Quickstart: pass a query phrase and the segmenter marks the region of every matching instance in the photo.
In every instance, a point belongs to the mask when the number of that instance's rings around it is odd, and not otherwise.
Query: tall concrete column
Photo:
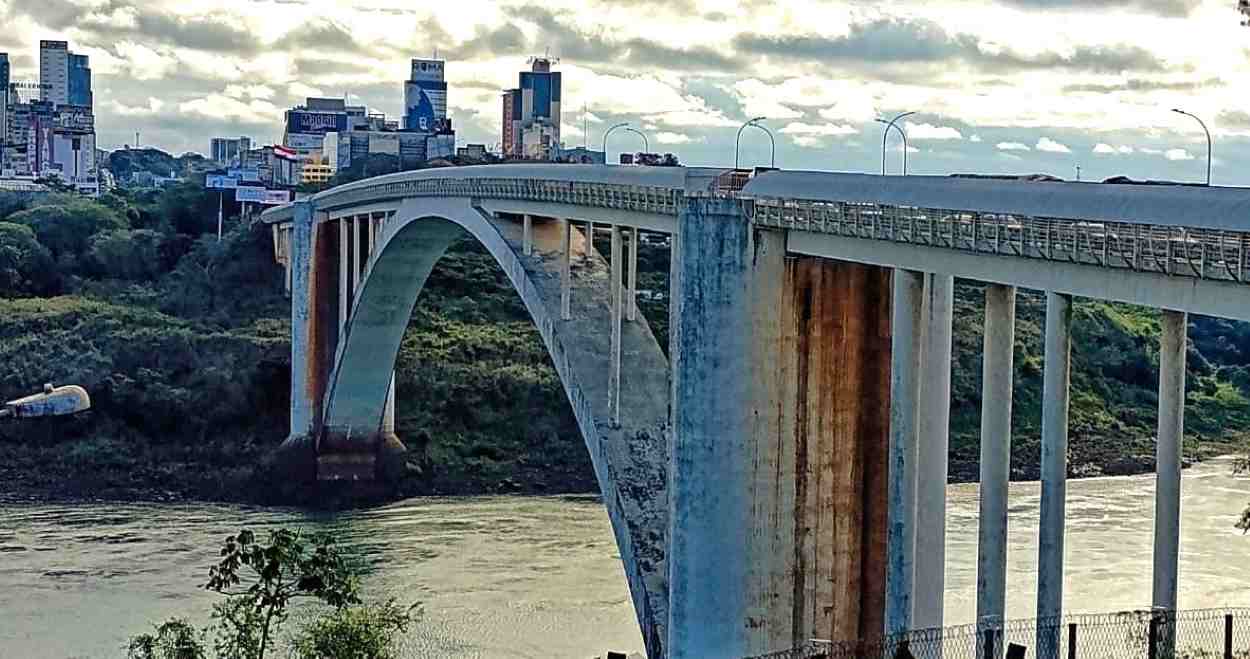
[[[1008,494],[1010,469],[1011,421],[1013,382],[1013,359],[1016,294],[1015,287],[989,283],[986,287],[980,463],[980,495],[977,588],[977,619],[979,626],[1000,629],[1005,612]]]
[[[532,217],[528,214],[523,214],[523,236],[522,240],[523,246],[523,254],[527,256],[532,255],[533,240],[532,233]]]
[[[346,327],[349,310],[349,281],[348,277],[349,269],[349,252],[348,225],[351,220],[342,217],[338,222],[339,228],[339,316],[340,332]]]
[[[561,238],[561,267],[560,271],[561,281],[561,319],[565,321],[571,320],[571,243],[572,221],[568,219],[561,219]]]
[[[639,231],[637,227],[630,228],[629,249],[628,282],[628,290],[627,319],[631,322],[636,321],[637,307],[637,279],[638,247]]]
[[[380,429],[384,439],[396,436],[395,429],[395,417],[396,381],[395,373],[392,372],[390,385],[388,391]]]
[[[582,255],[583,256],[583,260],[589,262],[594,249],[593,241],[594,237],[595,225],[593,221],[586,221],[585,238]]]
[[[705,659],[711,657],[742,657],[748,655],[747,602],[748,543],[743,534],[749,527],[748,477],[749,391],[756,367],[745,357],[751,354],[751,293],[753,270],[752,229],[736,199],[689,197],[678,215],[679,240],[672,262],[673,279],[677,284],[672,297],[674,325],[671,330],[672,394],[669,488],[670,515],[668,560],[670,597],[668,655],[672,659]]]
[[[377,227],[379,223],[379,219],[372,214],[369,217],[367,226],[368,228],[367,245],[368,255],[368,262],[372,262],[375,257],[375,251]]]
[[[284,285],[286,293],[290,295],[292,291],[292,260],[291,256],[292,234],[292,229],[288,227],[283,229],[282,234],[287,257],[285,265],[285,280]]]
[[[290,257],[292,278],[291,294],[291,347],[292,351],[291,374],[290,437],[311,436],[314,430],[314,397],[309,395],[308,385],[312,377],[313,368],[308,357],[311,351],[313,307],[312,285],[315,229],[315,206],[310,202],[296,202],[291,233]]]
[[[613,225],[611,229],[611,245],[610,282],[611,298],[610,367],[608,389],[610,419],[615,426],[620,424],[620,388],[621,366],[622,328],[622,232],[619,226]]]
[[[946,488],[948,472],[950,396],[951,379],[954,277],[941,274],[926,274],[925,279],[924,304],[924,343],[922,354],[920,413],[918,423],[919,448],[918,457],[914,586],[913,590],[912,627],[918,629],[941,627],[944,623],[946,507]]]
[[[365,222],[361,216],[354,216],[352,222],[351,241],[354,245],[355,249],[355,257],[352,262],[352,291],[358,290],[365,256],[362,229],[364,228]]]
[[[1042,407],[1041,492],[1038,550],[1037,635],[1037,656],[1041,659],[1057,659],[1060,655],[1061,624],[1063,592],[1066,488],[1067,454],[1070,388],[1072,304],[1071,296],[1050,291],[1047,296],[1043,399]]]
[[[1186,357],[1187,313],[1164,309],[1161,318],[1161,329],[1156,492],[1154,534],[1152,604],[1155,609],[1173,612],[1177,608],[1181,477],[1181,457],[1184,421]]]
[[[916,526],[916,475],[918,452],[917,416],[919,400],[922,340],[923,336],[922,311],[924,274],[916,271],[895,269],[893,282],[891,386],[889,446],[889,483],[888,498],[889,512],[885,623],[884,632],[889,635],[905,632],[912,628],[912,604]]]

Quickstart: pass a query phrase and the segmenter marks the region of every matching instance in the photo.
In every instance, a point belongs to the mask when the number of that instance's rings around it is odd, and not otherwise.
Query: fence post
[[[1149,621],[1148,642],[1148,659],[1158,659],[1158,618],[1153,610]]]
[[[984,630],[984,647],[985,649],[983,657],[985,659],[997,659],[994,651],[995,647],[994,630],[993,626]]]
[[[1068,627],[1068,659],[1076,659],[1077,655],[1077,623],[1070,623]]]
[[[1231,613],[1224,616],[1224,659],[1233,659],[1233,617]]]

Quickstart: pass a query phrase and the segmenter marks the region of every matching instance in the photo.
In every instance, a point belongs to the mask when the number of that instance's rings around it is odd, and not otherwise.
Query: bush
[[[0,222],[0,297],[20,297],[30,295],[47,295],[56,293],[58,279],[51,253],[39,243],[34,232],[30,227],[10,222]]]
[[[203,659],[207,657],[202,640],[204,634],[183,619],[172,618],[156,627],[156,634],[141,634],[132,638],[127,647],[127,659]]]
[[[413,611],[417,606],[403,608],[392,600],[382,604],[364,605],[339,609],[318,618],[306,625],[294,639],[294,656],[298,659],[392,659],[396,656],[395,640],[410,626]]]

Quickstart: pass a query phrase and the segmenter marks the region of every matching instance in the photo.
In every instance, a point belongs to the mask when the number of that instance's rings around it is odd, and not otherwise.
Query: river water
[[[290,510],[204,504],[0,504],[0,658],[120,657],[125,637],[147,630],[149,623],[175,614],[203,622],[216,595],[200,590],[221,539],[241,526],[268,527],[278,524],[334,531],[367,562],[366,592],[423,603],[424,614],[406,642],[406,657],[539,658],[586,659],[609,650],[641,652],[641,643],[604,507],[593,497],[414,498],[378,509],[328,516]],[[1150,598],[1153,475],[1073,481],[1069,484],[1066,593],[1068,612],[1100,612],[1148,607]],[[1183,609],[1250,605],[1250,539],[1232,527],[1238,512],[1250,499],[1250,481],[1230,476],[1231,463],[1222,459],[1188,469],[1184,475],[1180,605]],[[977,485],[950,485],[946,624],[971,623],[975,608]],[[1038,483],[1011,484],[1008,617],[1034,616]]]

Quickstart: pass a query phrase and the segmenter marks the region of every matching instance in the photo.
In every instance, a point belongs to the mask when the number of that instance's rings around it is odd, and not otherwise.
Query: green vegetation
[[[0,195],[0,400],[28,394],[48,382],[81,384],[91,392],[95,409],[81,416],[0,424],[0,496],[155,498],[183,497],[270,502],[278,499],[265,470],[270,454],[286,435],[289,387],[289,308],[267,227],[241,225],[236,204],[226,201],[227,233],[216,241],[217,195],[188,182],[159,190],[127,191],[95,201],[62,194],[35,196]],[[431,276],[400,347],[398,366],[397,431],[410,449],[407,474],[394,494],[545,493],[595,491],[593,472],[563,391],[536,329],[503,272],[483,249],[467,240],[452,248]],[[1075,308],[1070,465],[1076,475],[1140,473],[1152,469],[1157,396],[1157,311],[1079,299]],[[1250,419],[1250,325],[1194,316],[1190,326],[1187,458],[1243,448]],[[952,479],[977,478],[983,291],[977,285],[957,286],[952,399]],[[1012,475],[1038,477],[1044,298],[1022,291],[1018,303]],[[667,296],[668,248],[642,245],[638,287]],[[668,305],[660,298],[639,301],[662,346],[667,346]]]
[[[220,561],[209,569],[209,580],[204,587],[228,598],[214,607],[212,626],[200,631],[184,619],[173,618],[155,627],[155,632],[133,636],[127,646],[129,659],[207,659],[206,640],[212,632],[214,656],[220,659],[262,659],[276,654],[275,647],[282,645],[278,633],[288,619],[295,601],[305,598],[323,606],[319,614],[306,619],[288,645],[290,656],[299,659],[391,659],[398,638],[411,624],[416,605],[405,608],[391,600],[380,604],[362,604],[358,571],[346,555],[340,552],[333,536],[322,535],[306,540],[301,534],[285,529],[270,531],[267,545],[259,541],[250,529],[227,537],[220,550]]]

